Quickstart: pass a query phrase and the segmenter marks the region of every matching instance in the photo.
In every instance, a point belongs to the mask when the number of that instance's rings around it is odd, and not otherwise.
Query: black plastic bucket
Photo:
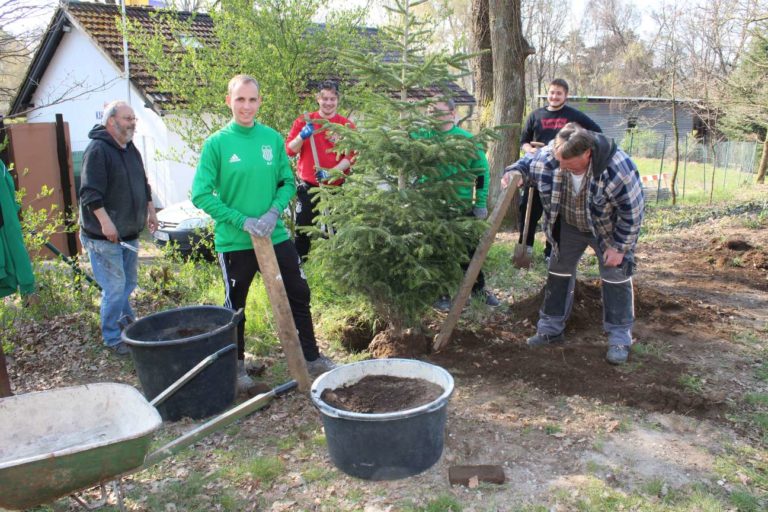
[[[137,320],[122,332],[122,340],[130,346],[133,360],[145,397],[150,401],[208,356],[229,345],[236,344],[236,327],[243,315],[230,309],[216,306],[190,306],[159,312]],[[176,421],[184,417],[198,419],[220,413],[231,405],[236,395],[236,376],[237,366],[236,351],[230,350],[217,359],[156,408],[164,421]]]
[[[438,461],[442,453],[448,401],[455,385],[452,377],[445,369],[421,361],[405,359],[383,359],[364,361],[341,366],[318,377],[312,385],[311,398],[321,413],[331,460],[341,471],[358,478],[373,480],[392,480],[416,475],[428,469]],[[321,399],[323,391],[353,384],[370,375],[378,375],[422,379],[441,386],[444,392],[434,401],[416,408],[388,413],[369,414],[344,411],[331,406]]]

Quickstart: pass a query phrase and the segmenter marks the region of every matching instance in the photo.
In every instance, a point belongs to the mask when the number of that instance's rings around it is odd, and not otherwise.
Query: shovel
[[[321,169],[319,162],[319,157],[316,145],[314,138],[314,133],[312,133],[309,138],[316,173]],[[323,225],[326,231],[329,236],[333,236],[335,234],[333,228],[329,225]],[[304,118],[307,124],[311,122],[309,115],[306,111],[304,114]],[[328,209],[324,209],[323,213],[327,218],[329,211],[328,213]],[[320,186],[320,180],[318,180],[318,186]]]
[[[529,225],[533,199],[533,186],[529,186],[527,191],[528,195],[527,204],[522,237],[522,243],[516,243],[513,259],[513,265],[517,268],[530,268],[531,264],[531,256],[528,252],[526,244],[529,230]]]

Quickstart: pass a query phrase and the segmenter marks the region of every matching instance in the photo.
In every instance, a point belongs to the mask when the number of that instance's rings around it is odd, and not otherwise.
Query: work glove
[[[477,218],[483,220],[487,218],[488,216],[488,209],[475,206],[472,210],[472,214]]]
[[[270,236],[274,229],[279,216],[279,211],[274,207],[258,218],[247,218],[243,225],[243,230],[254,236],[261,237],[265,237]]]
[[[317,168],[319,169],[316,169],[315,174],[316,179],[319,183],[326,180],[330,178],[330,173],[326,170],[321,168]]]
[[[303,141],[307,139],[311,136],[314,131],[314,124],[312,123],[308,123],[300,130],[299,135]]]

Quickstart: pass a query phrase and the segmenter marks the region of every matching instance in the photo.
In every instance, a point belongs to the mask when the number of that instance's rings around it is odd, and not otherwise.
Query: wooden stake
[[[270,237],[258,237],[251,235],[252,243],[275,319],[277,323],[278,335],[287,361],[290,374],[297,381],[299,390],[303,392],[309,392],[311,383],[306,364],[300,344],[297,331],[291,311],[289,302],[272,243]]]
[[[11,386],[10,385],[10,379],[7,370],[6,361],[1,342],[0,343],[0,398],[12,396]]]
[[[511,175],[510,184],[496,205],[489,219],[490,226],[481,239],[475,251],[453,304],[433,344],[433,349],[436,353],[447,344],[461,314],[462,310],[470,295],[473,286],[478,276],[499,228],[513,198],[518,192],[521,175],[516,172]]]

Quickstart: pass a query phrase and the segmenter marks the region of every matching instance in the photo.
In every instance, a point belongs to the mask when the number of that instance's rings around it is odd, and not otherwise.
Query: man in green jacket
[[[467,215],[471,215],[483,220],[488,217],[487,200],[490,177],[488,161],[482,149],[478,148],[476,158],[461,166],[475,175],[475,181],[470,185],[457,187],[456,192],[459,200],[466,204]],[[441,136],[459,136],[473,139],[472,134],[455,125],[456,109],[455,102],[449,98],[431,105],[431,115],[444,122],[439,128]],[[474,296],[479,297],[489,306],[498,307],[500,303],[493,293],[485,288],[485,278],[481,269],[472,291]],[[440,311],[449,311],[451,303],[449,297],[443,296],[433,306]],[[449,167],[444,170],[442,178],[446,179],[460,171],[455,167]],[[471,246],[469,250],[470,260],[474,253],[475,247]],[[466,273],[469,264],[464,264],[463,268]]]
[[[333,368],[333,363],[319,352],[314,333],[310,309],[310,290],[300,264],[298,255],[281,218],[281,213],[295,194],[294,178],[284,147],[284,140],[277,131],[255,121],[261,99],[258,82],[248,75],[236,75],[229,83],[226,103],[232,112],[233,120],[205,141],[192,186],[192,202],[215,219],[215,245],[225,284],[225,306],[236,310],[245,307],[248,291],[258,267],[250,236],[271,237],[309,373],[315,375]],[[245,370],[244,357],[245,350],[244,337],[245,317],[237,327],[238,351],[238,389],[245,392],[254,385]]]

